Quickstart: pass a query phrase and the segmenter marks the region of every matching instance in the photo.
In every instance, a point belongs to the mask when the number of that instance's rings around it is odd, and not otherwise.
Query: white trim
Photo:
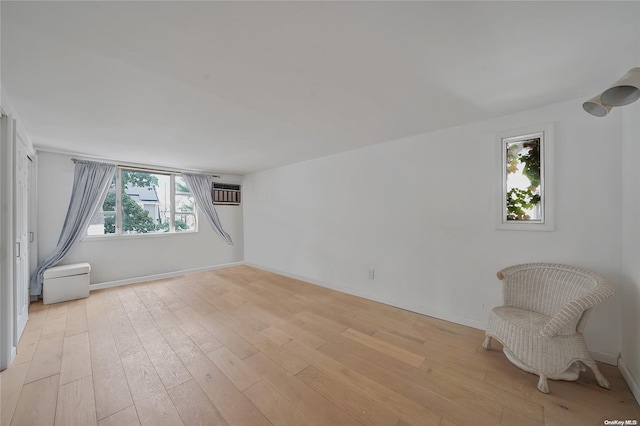
[[[613,366],[617,366],[620,358],[620,354],[615,354],[597,351],[589,350],[594,360],[608,364]]]
[[[110,234],[90,235],[86,235],[81,238],[81,242],[93,242],[97,241],[100,242],[116,240],[127,240],[143,238],[160,238],[173,237],[177,235],[182,235],[197,234],[199,230],[184,230],[186,231],[170,232],[150,232],[146,233],[124,234]]]
[[[481,330],[486,330],[487,323],[456,315],[428,309],[390,299],[381,298],[373,295],[350,288],[331,284],[323,282],[303,276],[247,262],[242,262],[246,265],[281,275],[345,293],[350,294],[396,307],[420,314],[447,321]],[[601,362],[615,366],[619,365],[618,364],[619,355],[604,352],[594,351],[590,351],[594,359]]]
[[[94,284],[90,284],[90,291],[115,287],[144,282],[170,278],[186,274],[226,268],[236,266],[245,265],[316,285],[378,302],[428,316],[482,330],[486,330],[486,322],[479,321],[460,316],[422,308],[393,300],[378,297],[350,288],[327,283],[307,277],[243,261],[224,264],[151,275]],[[617,354],[613,354],[596,351],[590,351],[595,360],[615,366],[619,365],[625,379],[636,396],[640,395],[640,387],[636,384],[634,389],[632,377]]]
[[[451,322],[482,330],[486,330],[486,323],[460,316],[427,309],[410,304],[405,303],[390,299],[382,298],[350,288],[336,285],[316,280],[306,277],[267,267],[247,262],[244,262],[245,265],[253,267],[288,277],[300,280],[323,287],[364,298],[424,315]]]
[[[169,174],[170,181],[170,185],[169,183],[170,189],[169,193],[170,203],[169,201],[170,206],[170,210],[169,214],[170,218],[169,223],[169,233],[176,233],[175,226],[175,214],[176,208],[175,201],[176,203],[175,191],[176,193],[175,179],[176,173]],[[197,214],[197,210],[195,207],[195,201],[194,203],[194,214]]]
[[[235,262],[224,264],[190,269],[164,273],[119,280],[100,283],[90,285],[90,291],[127,285],[137,283],[163,279],[170,278],[191,273],[200,272],[210,270],[220,269],[235,266],[243,265],[245,263],[241,261],[239,262]]]
[[[13,274],[14,266],[14,246],[15,248],[13,209],[13,187],[14,183],[13,160],[15,143],[13,130],[14,126],[14,120],[11,114],[7,115],[2,112],[0,130],[0,189],[0,317],[0,370],[6,369],[14,358],[16,351],[14,343],[14,323],[15,319],[13,298],[14,284]]]
[[[618,362],[618,366],[621,373],[624,379],[629,387],[639,405],[640,403],[640,384],[633,375],[629,368],[627,367],[625,361],[624,363],[624,358],[620,357]]]
[[[554,160],[555,152],[554,123],[544,123],[501,132],[496,135],[496,161],[499,166],[497,167],[496,182],[495,211],[496,229],[501,230],[530,231],[555,231],[555,169]],[[542,133],[541,150],[542,167],[541,180],[543,195],[543,216],[544,222],[506,221],[504,212],[505,196],[505,170],[503,145],[504,140]]]

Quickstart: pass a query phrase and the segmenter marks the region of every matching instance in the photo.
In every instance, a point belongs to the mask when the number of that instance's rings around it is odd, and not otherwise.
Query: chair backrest
[[[593,295],[595,299],[593,305],[602,301],[613,293],[613,284],[601,275],[595,272],[582,268],[573,266],[549,263],[532,263],[510,266],[498,272],[498,278],[503,281],[503,288],[504,304],[534,311],[547,315],[552,316],[567,303],[587,295]],[[575,324],[579,321],[583,311],[576,313]]]

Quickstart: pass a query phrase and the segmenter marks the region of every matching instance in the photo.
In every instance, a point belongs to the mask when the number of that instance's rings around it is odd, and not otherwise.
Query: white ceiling
[[[640,2],[98,2],[13,2],[1,1],[1,81],[35,146],[130,162],[223,172],[246,173],[572,99],[587,99],[640,63]]]

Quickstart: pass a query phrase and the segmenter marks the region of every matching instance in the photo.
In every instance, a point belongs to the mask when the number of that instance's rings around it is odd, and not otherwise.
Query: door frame
[[[22,138],[16,124],[14,123],[15,138],[14,143],[14,199],[13,203],[14,211],[14,239],[17,245],[22,233],[18,229],[18,223],[24,224],[24,241],[21,241],[20,247],[13,258],[14,266],[14,276],[13,291],[14,303],[13,320],[14,324],[13,337],[13,345],[17,348],[18,342],[26,325],[28,318],[29,298],[29,287],[31,252],[30,242],[31,220],[31,210],[33,210],[31,203],[31,172],[33,152]],[[18,192],[21,178],[23,180],[22,207],[19,204]],[[19,211],[22,217],[18,217]],[[22,271],[17,270],[22,267]]]
[[[13,192],[13,175],[14,122],[12,115],[4,113],[0,107],[0,236],[2,244],[0,250],[0,370],[6,369],[15,356],[16,352],[13,333],[14,327],[14,316],[13,307],[14,303],[13,290],[14,249]]]
[[[30,234],[29,237],[29,275],[31,276],[36,269],[38,264],[38,234],[37,197],[38,159],[36,151],[30,149],[29,154],[31,173],[29,177],[29,191],[30,195],[29,202],[29,214],[28,225]],[[33,301],[31,295],[30,297],[30,302]]]

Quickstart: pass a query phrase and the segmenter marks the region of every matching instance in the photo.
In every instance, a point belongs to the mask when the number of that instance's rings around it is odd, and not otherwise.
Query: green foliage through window
[[[116,188],[116,178],[114,178],[101,210],[95,217],[87,231],[87,235],[114,234],[141,234],[192,231],[196,229],[195,202],[188,187],[180,176],[174,174],[153,173],[122,168],[118,170],[120,184],[120,188]],[[119,195],[120,203],[116,202]]]
[[[540,150],[541,138],[530,138],[506,143],[506,200],[507,220],[525,221],[534,220],[540,220],[541,216],[540,208],[541,202],[541,155]]]

